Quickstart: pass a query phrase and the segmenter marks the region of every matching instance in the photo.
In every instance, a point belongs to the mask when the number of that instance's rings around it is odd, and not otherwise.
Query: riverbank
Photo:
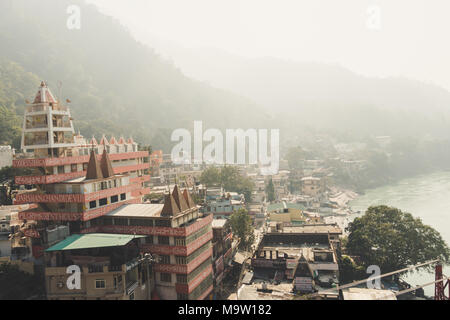
[[[355,212],[360,210],[361,214],[352,214],[347,217],[347,224],[365,212],[368,207],[376,205],[386,205],[395,207],[405,212],[410,212],[413,216],[421,219],[423,223],[432,227],[438,231],[446,242],[450,245],[450,171],[440,171],[429,174],[422,174],[414,177],[403,179],[392,184],[368,190],[363,194],[348,203],[348,206]],[[433,280],[434,275],[426,272],[417,272],[404,277],[405,281],[413,285],[426,283]],[[433,295],[433,286],[425,288],[425,294],[429,295]],[[444,268],[444,273],[449,274],[450,268]]]

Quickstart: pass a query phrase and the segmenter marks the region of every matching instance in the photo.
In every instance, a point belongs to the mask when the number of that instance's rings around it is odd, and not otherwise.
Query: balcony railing
[[[88,265],[88,272],[91,273],[103,273],[104,271],[104,266],[102,265]]]

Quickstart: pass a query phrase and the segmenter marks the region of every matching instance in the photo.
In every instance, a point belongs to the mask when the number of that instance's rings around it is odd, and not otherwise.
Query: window
[[[153,236],[151,235],[147,236],[145,239],[145,243],[148,244],[153,244]]]
[[[170,221],[168,220],[156,220],[155,223],[156,226],[161,227],[171,227]]]
[[[185,238],[181,237],[176,237],[175,240],[175,245],[178,246],[185,246],[186,244]]]
[[[165,236],[158,236],[158,243],[160,244],[169,245],[169,237]]]
[[[184,293],[177,293],[177,300],[188,300],[188,294]]]
[[[179,283],[183,284],[187,283],[187,275],[183,274],[178,274],[176,275],[177,283]]]
[[[126,194],[124,193],[123,192],[120,196],[120,200],[125,200],[126,198]]]
[[[116,196],[111,196],[111,203],[115,203],[118,202],[118,195],[114,195]]]
[[[103,279],[96,279],[95,282],[95,288],[98,289],[102,289],[106,288],[106,281]]]
[[[72,164],[71,167],[71,172],[77,172],[78,171],[77,168],[77,164]]]
[[[58,173],[59,174],[65,173],[64,172],[64,166],[59,166],[57,167]]]
[[[170,256],[168,255],[160,255],[160,260],[159,262],[163,264],[170,264]]]
[[[97,205],[96,206],[96,201],[94,200],[95,201],[90,201],[89,204],[89,208],[91,209],[96,207]]]
[[[99,200],[99,206],[102,206],[107,204],[107,198],[103,198]]]
[[[160,280],[163,282],[171,282],[171,274],[169,273],[161,273],[160,276]]]
[[[182,256],[176,256],[176,263],[179,264],[186,264],[187,262],[186,257]]]
[[[114,218],[114,225],[119,225],[124,226],[128,225],[128,219],[126,218]]]

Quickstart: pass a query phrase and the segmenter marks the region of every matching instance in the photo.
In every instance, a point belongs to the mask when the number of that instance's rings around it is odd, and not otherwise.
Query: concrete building
[[[285,227],[280,223],[272,225],[264,235],[251,261],[251,265],[253,269],[253,278],[251,283],[244,291],[244,297],[249,298],[255,298],[252,287],[258,287],[262,285],[267,290],[289,293],[293,292],[304,293],[311,293],[335,286],[338,282],[338,266],[339,236],[343,233],[336,225],[309,225]]]
[[[154,285],[150,260],[140,254],[140,247],[144,240],[144,236],[95,233],[91,234],[75,234],[45,250],[45,283],[48,300],[150,300]],[[69,266],[79,267],[80,275],[79,287],[68,279],[72,274],[67,271]]]
[[[160,299],[167,300],[200,300],[211,297],[213,282],[212,255],[213,251],[211,241],[213,236],[211,224],[213,219],[212,215],[202,215],[186,190],[182,194],[176,185],[172,193],[166,195],[164,204],[131,204],[122,206],[98,219],[97,223],[89,228],[83,230],[84,233],[101,232],[119,234],[128,234],[147,235],[146,243],[142,245],[142,252],[151,254],[156,260],[154,265],[155,279],[155,292]]]
[[[203,212],[208,213],[212,213],[216,219],[229,218],[234,212],[244,208],[245,204],[244,200],[241,197],[239,200],[235,200],[229,195],[224,195],[224,196],[214,201],[209,201],[202,209]]]
[[[300,204],[295,203],[291,203],[284,201],[272,204],[269,205],[267,210],[268,212],[268,222],[279,222],[286,226],[304,224],[307,220],[303,213],[304,207]]]
[[[231,227],[227,219],[215,219],[212,221],[213,237],[212,243],[213,247],[213,254],[212,259],[214,275],[214,291],[220,295],[223,287],[223,280],[225,276],[229,270],[229,266],[231,262],[232,258],[232,236]]]
[[[122,137],[116,140],[113,136],[109,141],[104,135],[98,144],[94,137],[88,142],[81,134],[75,135],[69,108],[62,105],[52,94],[46,84],[42,81],[33,103],[27,106],[25,110],[22,137],[22,148],[25,153],[17,155],[13,162],[13,167],[20,168],[30,168],[35,172],[28,176],[18,176],[14,179],[17,185],[36,185],[40,188],[45,185],[69,180],[85,176],[91,150],[93,150],[99,160],[105,149],[108,154],[115,174],[129,174],[131,183],[139,186],[133,193],[133,197],[140,197],[149,192],[148,184],[150,179],[149,168],[149,153],[145,151],[138,151],[137,143],[130,137],[127,141]]]
[[[141,203],[144,195],[149,193],[149,155],[147,151],[138,151],[137,143],[130,137],[127,141],[122,137],[117,141],[113,136],[109,141],[104,135],[98,144],[94,137],[89,142],[80,134],[75,134],[69,108],[60,104],[52,94],[46,84],[42,82],[33,102],[27,106],[25,111],[22,138],[22,149],[27,152],[16,156],[12,167],[32,169],[31,175],[14,177],[17,185],[35,185],[35,191],[19,193],[15,199],[15,204],[34,204],[30,209],[19,213],[19,219],[27,222],[36,221],[36,226],[30,226],[26,231],[32,244],[33,259],[40,259],[43,255],[43,250],[54,243],[63,239],[69,235],[90,227],[93,220],[113,210],[126,203]]]
[[[12,166],[13,156],[14,158],[15,150],[10,146],[0,146],[0,169],[4,167],[8,167]]]
[[[160,165],[162,164],[163,160],[163,154],[162,150],[154,150],[150,155],[150,171],[151,177],[159,177],[160,175]]]
[[[325,187],[324,182],[321,178],[315,177],[305,177],[301,179],[301,193],[309,196],[316,197],[323,193],[325,191]]]

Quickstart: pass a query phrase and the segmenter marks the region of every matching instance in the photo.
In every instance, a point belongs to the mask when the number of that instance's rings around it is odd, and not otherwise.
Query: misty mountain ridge
[[[217,50],[187,50],[177,46],[170,47],[150,37],[143,40],[142,34],[138,41],[115,19],[101,14],[95,6],[86,4],[81,0],[3,0],[0,4],[0,42],[2,46],[0,53],[0,104],[9,111],[5,132],[14,126],[15,137],[6,139],[1,143],[17,143],[17,126],[22,117],[25,99],[32,99],[40,79],[46,80],[54,93],[62,100],[71,98],[70,106],[76,129],[87,137],[103,134],[133,136],[138,142],[171,151],[170,133],[176,128],[192,129],[194,120],[202,120],[205,128],[279,128],[281,142],[284,146],[307,140],[314,141],[314,135],[326,133],[337,139],[356,139],[368,135],[410,135],[450,137],[449,116],[450,93],[438,87],[400,78],[377,79],[360,76],[342,67],[315,63],[301,63],[272,58],[245,59]],[[80,5],[82,12],[82,30],[69,30],[66,26],[68,5]],[[57,87],[60,80],[63,88]]]
[[[205,48],[197,49],[185,48],[147,34],[139,37],[162,55],[169,59],[188,76],[216,87],[226,89],[244,96],[267,108],[278,118],[293,117],[303,123],[325,129],[344,127],[356,129],[356,132],[378,134],[402,134],[419,133],[450,137],[450,92],[440,86],[400,77],[389,77],[383,78],[363,76],[338,65],[313,62],[298,62],[269,57],[255,58],[243,58],[217,49]]]
[[[206,126],[220,128],[251,127],[266,126],[267,115],[249,99],[207,85],[187,77],[169,62],[163,59],[150,48],[136,41],[118,21],[99,12],[95,6],[86,4],[80,0],[5,0],[0,3],[0,42],[2,46],[0,57],[4,62],[17,64],[26,73],[32,74],[33,86],[37,89],[40,82],[33,83],[36,78],[46,80],[51,90],[62,100],[70,98],[72,102],[70,107],[75,120],[75,127],[88,137],[92,135],[131,135],[139,142],[170,151],[170,134],[174,128],[192,128],[194,120],[203,120]],[[66,26],[68,16],[67,7],[75,4],[81,7],[81,30],[69,30]],[[31,85],[22,81],[16,82],[3,77],[0,81],[0,87],[11,87],[6,82],[14,83],[13,91],[18,93]],[[63,88],[57,88],[60,80]]]

